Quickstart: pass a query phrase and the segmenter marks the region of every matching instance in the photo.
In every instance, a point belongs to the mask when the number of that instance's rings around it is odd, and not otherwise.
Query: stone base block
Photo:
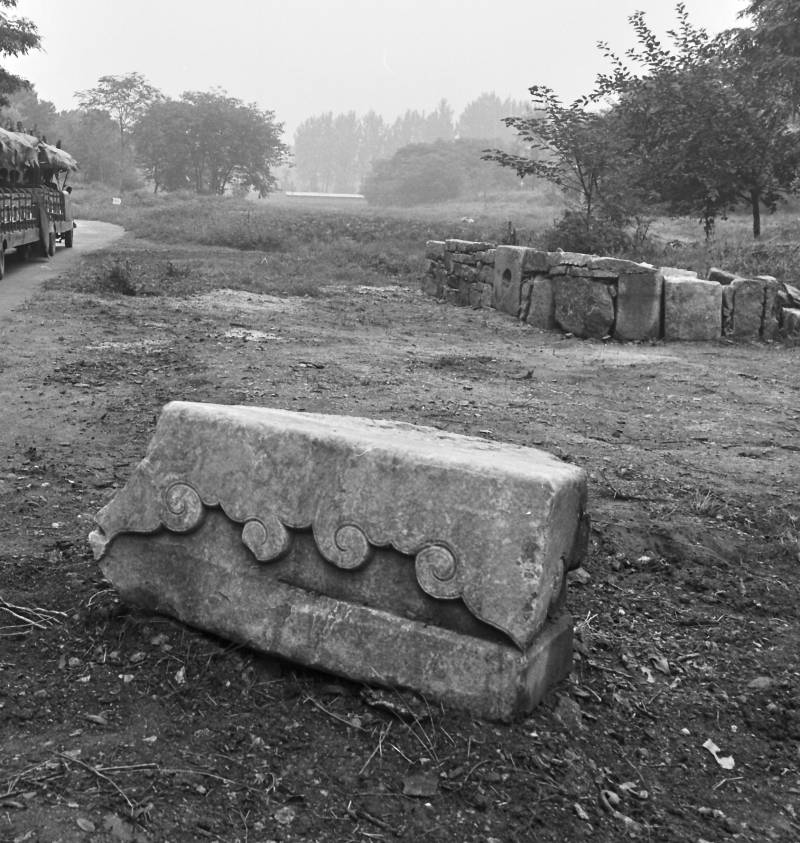
[[[734,339],[749,340],[758,340],[762,334],[765,298],[765,282],[754,279],[737,278],[730,283],[733,299],[730,334]]]
[[[287,562],[267,567],[255,561],[240,539],[241,529],[219,512],[211,514],[199,531],[178,537],[165,532],[152,536],[123,535],[116,540],[114,550],[103,563],[104,574],[115,585],[123,599],[151,611],[172,616],[188,624],[272,655],[364,683],[411,689],[428,697],[472,712],[487,719],[508,720],[531,711],[550,687],[570,673],[572,652],[572,619],[566,612],[546,624],[524,652],[490,631],[478,636],[428,623],[431,618],[410,619],[390,611],[317,593],[312,582],[299,585]],[[383,556],[372,563],[386,565],[392,561]]]
[[[614,302],[610,286],[602,282],[586,277],[563,276],[554,281],[555,302],[554,307],[554,318],[560,328],[579,337],[603,338],[611,333],[615,317]]]
[[[556,327],[555,312],[554,281],[545,275],[539,274],[534,277],[531,282],[530,299],[526,320],[532,326],[545,330],[552,330]]]
[[[525,247],[509,246],[498,246],[495,253],[494,274],[494,306],[498,311],[507,313],[515,317],[519,316],[521,301],[521,294],[523,263],[527,251]]]
[[[361,681],[407,687],[490,718],[507,719],[530,710],[549,686],[570,670],[571,621],[564,611],[566,570],[580,563],[588,537],[584,472],[539,451],[395,423],[263,409],[175,402],[164,409],[146,456],[122,491],[96,516],[97,528],[90,538],[104,572],[126,600],[273,654]]]
[[[635,274],[621,274],[618,279],[616,320],[614,332],[614,338],[625,341],[639,341],[656,339],[660,336],[663,278],[652,270]]]
[[[720,338],[722,327],[722,306],[723,286],[719,283],[690,277],[664,276],[664,339],[674,341],[709,341]]]

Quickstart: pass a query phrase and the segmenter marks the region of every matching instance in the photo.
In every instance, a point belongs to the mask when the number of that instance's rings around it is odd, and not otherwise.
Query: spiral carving
[[[242,530],[242,541],[251,551],[257,560],[263,562],[278,560],[289,551],[291,544],[291,534],[275,515],[269,514],[259,519],[251,519],[246,522]]]
[[[204,511],[203,503],[198,493],[191,485],[181,482],[174,482],[163,492],[163,503],[161,515],[161,520],[165,527],[175,532],[186,532],[197,526],[201,521]]]
[[[458,573],[458,562],[452,551],[446,546],[439,544],[431,544],[423,548],[416,554],[415,561],[416,577],[421,588],[430,596],[441,599],[450,599],[459,597],[461,593],[461,585]]]
[[[372,554],[372,548],[364,531],[355,524],[345,524],[337,528],[333,536],[333,542],[326,541],[315,531],[318,546],[321,552],[328,560],[341,569],[350,570],[355,569],[365,564],[370,558]]]

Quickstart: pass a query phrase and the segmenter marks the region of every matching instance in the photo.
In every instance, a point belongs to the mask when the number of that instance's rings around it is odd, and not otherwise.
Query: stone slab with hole
[[[124,600],[262,651],[363,682],[405,688],[489,718],[505,720],[527,713],[571,668],[572,620],[565,608],[566,571],[580,563],[587,542],[586,481],[583,471],[540,451],[400,423],[257,408],[174,402],[164,407],[147,454],[125,486],[98,514],[91,542],[104,573]]]

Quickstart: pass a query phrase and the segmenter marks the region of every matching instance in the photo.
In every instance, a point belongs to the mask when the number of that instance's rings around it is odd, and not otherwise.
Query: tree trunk
[[[753,233],[754,239],[759,239],[761,232],[760,192],[759,190],[754,188],[750,192],[750,200],[752,208],[753,228]]]

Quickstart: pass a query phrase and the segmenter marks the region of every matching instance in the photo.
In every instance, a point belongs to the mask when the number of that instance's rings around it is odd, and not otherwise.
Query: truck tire
[[[55,252],[56,244],[56,236],[54,231],[50,231],[48,235],[48,240],[47,255],[50,257],[54,256]]]

